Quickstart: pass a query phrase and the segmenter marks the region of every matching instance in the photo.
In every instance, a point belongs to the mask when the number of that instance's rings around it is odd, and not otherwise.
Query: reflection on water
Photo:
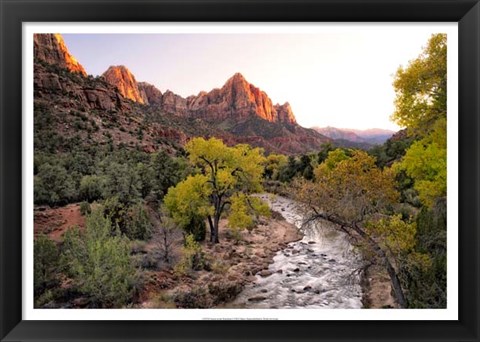
[[[295,201],[278,196],[266,195],[260,195],[262,199],[269,203],[272,209],[281,213],[287,221],[296,225],[304,233],[304,237],[301,241],[290,243],[286,249],[278,252],[269,268],[272,274],[266,278],[256,274],[256,281],[245,288],[232,304],[242,307],[249,308],[361,308],[362,293],[360,283],[360,277],[356,271],[360,264],[360,255],[353,250],[344,233],[334,230],[327,225],[313,224],[302,226],[302,216]]]

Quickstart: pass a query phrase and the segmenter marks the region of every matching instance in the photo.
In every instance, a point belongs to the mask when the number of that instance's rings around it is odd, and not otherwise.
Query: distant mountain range
[[[335,140],[342,140],[351,142],[356,143],[361,143],[373,145],[383,144],[387,140],[396,132],[390,130],[375,128],[363,130],[354,129],[350,129],[330,127],[311,127],[315,130],[321,134]]]
[[[69,52],[60,34],[35,34],[34,39],[34,53],[35,115],[42,115],[39,108],[48,108],[52,119],[51,127],[63,140],[78,136],[86,143],[112,143],[139,146],[147,152],[174,146],[181,146],[190,138],[196,136],[217,136],[229,144],[245,143],[263,148],[268,152],[296,154],[318,151],[324,143],[330,142],[338,145],[367,148],[372,144],[385,141],[393,132],[383,130],[349,131],[334,128],[320,129],[308,129],[299,125],[289,103],[274,104],[266,93],[248,82],[241,73],[236,73],[221,87],[184,98],[168,90],[163,93],[154,86],[145,82],[139,82],[126,66],[111,66],[99,77],[88,76],[84,68]],[[78,123],[78,117],[82,117],[83,123]],[[84,123],[89,121],[94,129]]]

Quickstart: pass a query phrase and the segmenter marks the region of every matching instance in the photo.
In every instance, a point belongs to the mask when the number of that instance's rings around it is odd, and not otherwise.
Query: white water
[[[280,212],[287,222],[294,224],[305,234],[301,241],[290,243],[287,248],[277,253],[269,267],[269,271],[273,272],[271,276],[263,277],[256,275],[256,281],[245,288],[236,299],[233,304],[247,308],[362,308],[362,292],[360,284],[360,276],[355,271],[360,266],[360,258],[348,241],[344,233],[335,230],[327,225],[309,224],[302,227],[302,215],[295,201],[282,197],[265,194],[259,196],[268,203],[273,210]]]

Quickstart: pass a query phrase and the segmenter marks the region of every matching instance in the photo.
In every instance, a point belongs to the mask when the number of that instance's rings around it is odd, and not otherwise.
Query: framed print
[[[477,1],[350,1],[200,1],[180,2],[43,1],[19,2],[2,0],[1,49],[1,251],[0,334],[2,341],[91,340],[238,341],[289,340],[420,340],[477,341],[479,337],[478,175],[479,131],[479,5]]]

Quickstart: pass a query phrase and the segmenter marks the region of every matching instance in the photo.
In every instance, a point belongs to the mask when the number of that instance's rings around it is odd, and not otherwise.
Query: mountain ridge
[[[326,126],[328,127],[313,127],[311,128],[323,135],[336,140],[343,140],[352,142],[357,143],[362,143],[374,145],[382,144],[397,132],[385,129],[377,128],[371,128],[362,130],[360,129],[336,128],[338,127]]]
[[[181,146],[192,137],[197,136],[209,137],[214,136],[221,138],[228,144],[246,143],[263,148],[268,152],[288,154],[297,154],[321,150],[321,145],[332,140],[314,131],[301,126],[297,123],[290,104],[274,104],[265,92],[247,81],[239,72],[229,78],[221,88],[217,88],[184,98],[168,90],[163,93],[154,86],[145,82],[138,82],[133,74],[124,66],[112,66],[100,77],[88,76],[69,61],[76,61],[64,45],[49,43],[58,39],[52,34],[45,34],[34,47],[38,56],[61,56],[57,58],[36,58],[34,67],[35,97],[36,115],[45,115],[45,108],[50,107],[50,115],[56,120],[51,124],[62,137],[60,141],[77,136],[86,143],[111,143],[142,147],[146,151],[155,151],[164,146]],[[80,131],[86,128],[89,134]],[[80,116],[82,122],[77,121]]]

